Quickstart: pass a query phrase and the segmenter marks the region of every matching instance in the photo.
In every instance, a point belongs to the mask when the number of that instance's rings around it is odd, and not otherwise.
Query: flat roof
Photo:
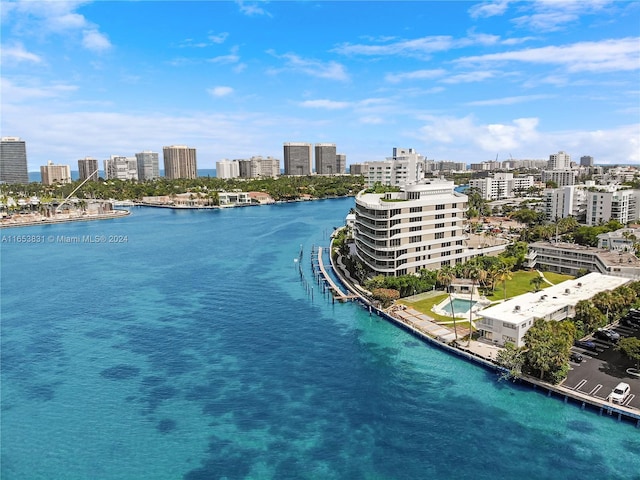
[[[571,243],[559,242],[555,243],[551,242],[534,242],[529,245],[533,248],[549,248],[564,251],[574,251],[596,255],[608,266],[636,266],[640,265],[640,260],[633,253],[617,250],[612,250],[586,246]]]
[[[575,306],[579,301],[588,299],[600,292],[612,290],[632,280],[631,279],[601,274],[594,271],[582,277],[560,283],[535,293],[531,292],[514,297],[504,302],[487,308],[478,312],[479,316],[493,319],[516,325],[533,318],[543,318],[567,306]]]

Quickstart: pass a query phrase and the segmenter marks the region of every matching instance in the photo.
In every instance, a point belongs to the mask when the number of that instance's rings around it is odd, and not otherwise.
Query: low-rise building
[[[600,292],[614,289],[630,281],[630,279],[596,273],[591,273],[583,277],[563,282],[535,293],[531,292],[520,295],[498,304],[477,312],[480,318],[476,323],[481,338],[500,346],[511,343],[518,347],[524,346],[524,336],[536,319],[543,319],[549,321],[560,321],[575,316],[575,306],[579,301],[588,299]]]
[[[578,275],[581,271],[596,272],[609,275],[636,279],[640,279],[640,259],[631,253],[622,251],[613,251],[569,243],[535,242],[529,245],[529,251],[527,255],[527,266],[531,268],[572,275]]]
[[[640,228],[636,227],[632,228],[624,228],[611,232],[604,233],[597,235],[598,243],[598,248],[619,251],[634,251],[634,246],[640,242]]]
[[[532,175],[524,176],[515,176],[511,173],[500,172],[485,178],[471,179],[468,187],[477,189],[480,193],[483,199],[490,200],[499,200],[513,197],[517,194],[526,192],[534,183],[534,179]]]

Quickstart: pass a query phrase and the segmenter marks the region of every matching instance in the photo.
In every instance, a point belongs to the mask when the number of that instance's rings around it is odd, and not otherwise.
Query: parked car
[[[593,335],[593,337],[599,339],[612,342],[618,342],[620,339],[620,335],[616,332],[611,330],[605,329],[598,329]]]
[[[631,317],[626,316],[622,318],[621,318],[618,324],[628,327],[632,328],[636,328],[640,327],[640,319],[637,320]]]
[[[574,346],[588,350],[593,351],[597,351],[597,347],[595,343],[592,341],[587,341],[577,340],[574,342]]]
[[[620,404],[624,402],[630,393],[630,385],[624,382],[620,382],[614,389],[609,396],[609,400],[615,403],[619,403]]]
[[[571,352],[570,356],[570,360],[577,363],[581,363],[583,360],[583,356],[579,353],[575,352]]]
[[[640,310],[634,309],[630,309],[626,316],[635,319],[640,319]]]

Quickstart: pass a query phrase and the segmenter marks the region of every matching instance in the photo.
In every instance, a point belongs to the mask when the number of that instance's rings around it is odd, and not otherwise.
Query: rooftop
[[[615,265],[636,266],[640,266],[640,260],[633,253],[621,251],[613,251],[611,250],[585,246],[571,243],[557,242],[559,243],[549,242],[535,242],[529,245],[534,248],[554,248],[565,251],[574,251],[584,253],[590,253],[596,255],[607,265],[611,266]]]
[[[519,324],[527,320],[537,318],[544,318],[567,306],[575,306],[579,301],[588,299],[600,292],[614,289],[630,281],[630,279],[606,275],[594,272],[578,278],[560,283],[535,293],[531,292],[514,297],[506,301],[478,312],[481,317],[485,317],[513,324]]]

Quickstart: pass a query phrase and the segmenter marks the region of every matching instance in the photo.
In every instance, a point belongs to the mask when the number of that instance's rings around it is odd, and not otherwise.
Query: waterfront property
[[[467,196],[455,191],[453,182],[438,179],[403,186],[399,192],[389,192],[381,194],[361,192],[356,196],[354,237],[357,256],[368,268],[377,274],[394,276],[415,273],[425,269],[438,269],[446,265],[458,264],[478,255],[496,254],[504,249],[504,245],[480,245],[473,250],[469,244],[469,237],[464,233],[463,224],[468,200]]]
[[[635,279],[640,278],[640,260],[630,252],[618,251],[612,251],[569,243],[535,242],[529,245],[529,251],[527,255],[528,267],[548,271],[574,275],[578,275],[581,270]]]
[[[628,282],[629,279],[602,274],[594,272],[580,278],[566,281],[535,293],[531,292],[514,297],[506,301],[482,310],[478,314],[481,318],[476,325],[481,337],[488,341],[501,346],[509,342],[518,347],[524,346],[524,335],[536,319],[560,321],[575,316],[575,306],[579,301],[589,299],[601,291],[612,290]]]

